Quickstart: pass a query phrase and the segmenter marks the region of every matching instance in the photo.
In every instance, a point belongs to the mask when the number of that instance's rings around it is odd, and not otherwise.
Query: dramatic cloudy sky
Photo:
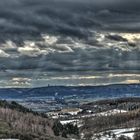
[[[0,0],[0,87],[33,87],[51,85],[98,85],[122,83],[140,83],[140,0]]]

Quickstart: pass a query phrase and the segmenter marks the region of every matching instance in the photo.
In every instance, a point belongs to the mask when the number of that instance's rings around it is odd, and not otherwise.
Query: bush
[[[74,125],[69,123],[65,125],[63,125],[58,121],[57,120],[54,124],[53,128],[52,128],[54,132],[55,135],[57,136],[61,136],[67,138],[68,135],[77,135],[78,137],[79,133],[79,130],[77,126],[78,125]]]
[[[57,136],[61,135],[61,134],[63,130],[63,126],[59,121],[55,121],[55,122],[52,129],[53,129],[55,135]]]
[[[123,135],[122,135],[117,139],[120,140],[130,140],[132,139]]]
[[[140,140],[140,130],[136,130],[135,134],[134,135],[134,140]]]

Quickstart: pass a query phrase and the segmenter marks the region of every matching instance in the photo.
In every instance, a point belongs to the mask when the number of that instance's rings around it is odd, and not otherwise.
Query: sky
[[[81,86],[91,85],[92,86],[98,85],[119,84],[140,83],[140,0],[0,0],[0,88],[15,87],[38,87],[50,85]]]

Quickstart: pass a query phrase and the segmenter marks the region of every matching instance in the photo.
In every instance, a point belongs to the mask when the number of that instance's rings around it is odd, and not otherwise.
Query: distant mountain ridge
[[[55,96],[56,94],[56,93],[60,96],[77,95],[77,96],[82,94],[91,95],[96,97],[98,96],[107,98],[110,97],[110,98],[113,97],[137,96],[140,96],[140,84],[122,84],[124,85],[119,84],[117,85],[99,86],[77,86],[79,87],[73,86],[53,86],[34,88],[1,88],[0,91],[0,97],[1,99],[18,98],[16,99],[31,97],[37,97],[35,98],[42,96]]]

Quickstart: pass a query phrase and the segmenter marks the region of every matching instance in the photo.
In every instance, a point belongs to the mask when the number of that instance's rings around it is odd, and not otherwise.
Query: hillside
[[[49,119],[45,116],[43,116],[40,114],[33,112],[32,111],[21,106],[14,102],[0,101],[0,138],[16,138],[22,140],[60,140],[58,139],[63,140],[63,138],[61,137],[56,137],[52,128],[54,123],[53,120]]]
[[[140,98],[121,98],[117,99],[96,101],[80,106],[84,110],[80,113],[80,117],[81,115],[83,119],[83,125],[80,129],[81,135],[81,139],[84,140],[140,140]]]

